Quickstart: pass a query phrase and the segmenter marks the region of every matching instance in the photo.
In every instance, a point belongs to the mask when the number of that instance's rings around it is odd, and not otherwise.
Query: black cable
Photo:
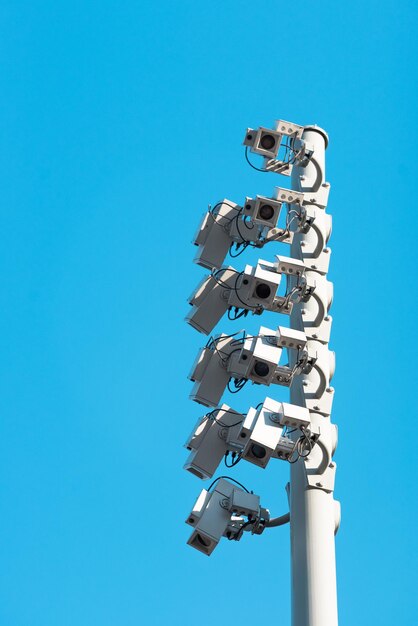
[[[288,142],[289,138],[287,135],[286,138],[284,145],[285,147],[285,153],[283,157],[283,161],[285,161],[288,156],[289,152],[289,144]]]
[[[309,435],[306,431],[305,427],[301,425],[300,429],[302,434],[296,441],[293,447],[292,451],[287,459],[290,464],[296,463],[300,458],[305,459],[310,455],[315,444],[315,442]],[[304,453],[304,445],[306,445],[309,447],[309,451],[306,453]],[[296,450],[297,457],[292,460],[292,456]],[[288,431],[287,434],[289,434],[293,432],[298,429],[293,429],[292,431]]]
[[[228,310],[227,315],[229,320],[234,321],[248,315],[249,311],[248,309],[243,309],[241,310],[237,307],[235,307],[235,312],[233,318],[231,315],[231,311],[233,307],[229,307]]]
[[[210,276],[217,282],[217,284],[227,289],[231,290],[235,288],[236,287],[232,287],[226,283],[224,283],[222,279],[217,277],[220,272],[224,273],[229,270],[239,275],[243,273],[244,272],[239,272],[239,271],[229,267],[227,268],[212,269]]]
[[[235,390],[231,389],[230,384],[230,383],[232,379],[230,378],[228,382],[227,387],[230,393],[235,394],[239,392],[245,385],[248,381],[248,379],[240,379],[237,384],[237,382],[234,382],[235,388]]]
[[[237,541],[240,540],[246,527],[250,526],[248,525],[252,525],[257,521],[255,520],[248,520],[248,521],[244,523],[241,527],[238,532],[233,539]]]
[[[238,218],[240,217],[241,213],[234,218],[236,221],[236,225],[238,233],[241,238],[242,242],[248,245],[251,245],[251,240],[248,240],[244,238],[238,224],[239,224]],[[252,222],[251,221],[252,227],[248,226],[246,227],[250,230],[254,230],[252,229],[256,228],[256,224]],[[252,244],[253,246],[255,245],[253,244]]]
[[[236,258],[238,257],[245,251],[249,244],[248,243],[244,244],[239,244],[241,247],[241,245],[243,246],[241,250],[236,254],[232,254],[231,250],[234,244],[233,242],[230,246],[229,251],[229,256],[232,258]]]
[[[289,146],[287,138],[285,144],[281,143],[279,149],[284,146],[286,150],[285,152],[285,156],[282,160],[281,164],[278,168],[274,170],[275,173],[279,173],[288,166],[294,164],[301,154],[302,153],[302,149],[297,152],[292,148],[292,143],[293,141],[291,138],[291,143]],[[262,172],[270,172],[271,170],[264,168],[258,168],[252,164],[248,157],[248,146],[246,146],[245,151],[245,157],[248,163],[251,167],[257,171]],[[294,155],[285,162],[285,158],[290,150]],[[281,162],[276,157],[277,163]]]
[[[236,208],[240,206],[238,205],[234,205],[225,200],[221,201],[220,201],[210,208],[208,212],[217,215],[217,213],[214,213],[216,208],[225,204],[231,208],[237,210],[239,210]],[[228,218],[225,216],[219,216],[226,219],[231,222],[237,216],[231,217],[233,218]],[[241,211],[243,209],[240,209],[240,213]]]
[[[243,338],[241,339],[234,340],[231,344],[232,345],[236,345],[240,343],[245,343],[243,342],[247,339],[256,339],[260,338],[271,339],[277,339],[277,335],[246,335],[244,334]],[[244,333],[246,332],[245,331],[241,331]],[[277,344],[275,344],[276,346],[277,348]]]
[[[235,336],[240,334],[241,332],[244,333],[244,338],[245,336],[245,330],[241,331],[238,331],[229,335],[227,335],[215,338],[211,336],[208,340],[205,346],[206,348],[211,349],[213,345],[213,351],[220,355],[222,354],[222,350],[218,350],[217,347],[217,343],[222,340],[235,337]],[[220,357],[223,362],[227,362],[226,361],[229,356],[229,354],[225,354],[224,358]]]
[[[224,456],[224,463],[227,468],[231,468],[238,464],[242,457],[242,453],[238,453],[238,454],[234,452],[231,453],[232,459],[233,459],[229,465],[227,461],[230,451],[227,451]]]
[[[219,413],[219,411],[223,411],[225,413],[234,414],[238,413],[232,410],[214,409],[214,410],[206,414],[205,417],[207,419],[211,419],[221,426],[222,427],[227,428],[231,428],[240,424],[243,422],[245,415],[241,414],[243,419],[233,424],[229,425],[223,423],[213,416],[215,413]]]
[[[243,485],[238,481],[235,479],[228,476],[220,476],[215,479],[208,488],[207,491],[209,492],[216,482],[222,479],[230,480],[238,485],[248,493],[252,493]]]
[[[249,159],[248,156],[248,146],[246,146],[245,151],[245,157],[248,163],[251,167],[257,171],[262,172],[266,172],[269,170],[259,168],[253,165]]]

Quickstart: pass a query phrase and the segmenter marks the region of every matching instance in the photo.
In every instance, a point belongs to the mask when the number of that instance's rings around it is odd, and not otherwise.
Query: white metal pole
[[[320,477],[316,477],[316,482],[308,485],[305,461],[300,461],[291,466],[290,497],[292,600],[292,626],[338,626],[335,550],[335,532],[339,522],[339,504],[333,500],[333,487]],[[292,188],[298,191],[309,192],[314,200],[315,194],[325,183],[325,151],[328,141],[326,134],[322,129],[314,126],[305,129],[303,139],[314,147],[313,158],[306,167],[295,166],[292,173]],[[307,395],[312,380],[318,377],[318,370],[300,377],[302,382],[292,385],[290,392],[290,401],[295,404],[305,406]],[[330,426],[330,416],[323,415],[324,411],[319,410],[315,415],[317,424],[321,430],[323,440],[333,438],[327,444],[333,454],[336,443],[335,429]],[[312,249],[312,237],[316,236],[312,227],[307,233],[295,237],[291,250],[291,257],[303,258],[303,250],[307,248]],[[294,308],[291,318],[291,327],[306,331],[300,309],[309,307],[309,302]],[[317,348],[324,350],[326,342],[311,337],[308,341],[308,349],[312,354]],[[310,260],[308,275],[314,278],[323,272],[318,272],[313,256]],[[315,251],[319,255],[330,255],[330,249]],[[329,386],[323,390],[324,395],[334,393]],[[330,460],[329,471],[335,473],[335,464]],[[321,397],[314,409],[321,409]],[[315,207],[315,211],[324,211],[324,208]],[[331,323],[328,316],[326,322]]]

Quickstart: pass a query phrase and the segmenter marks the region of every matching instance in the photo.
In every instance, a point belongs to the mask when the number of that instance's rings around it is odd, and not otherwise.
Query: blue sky
[[[1,205],[0,540],[0,623],[9,626],[209,625],[272,619],[290,624],[289,543],[287,526],[237,543],[223,543],[209,559],[185,545],[190,530],[183,522],[203,484],[182,470],[187,452],[181,447],[202,410],[187,399],[192,384],[185,378],[203,338],[184,323],[188,296],[205,271],[193,264],[192,236],[208,203],[226,197],[239,203],[248,195],[271,193],[275,185],[288,186],[287,178],[254,172],[246,165],[241,142],[247,126],[270,125],[278,118],[325,127],[330,136],[327,163],[333,221],[331,280],[335,282],[332,347],[337,353],[333,420],[340,426],[336,496],[342,503],[342,522],[337,542],[340,625],[412,626],[416,621],[415,565],[416,529],[414,430],[416,415],[414,384],[416,333],[413,303],[416,299],[414,162],[416,149],[416,5],[413,1],[281,2],[106,1],[0,2],[1,103],[0,126]],[[274,515],[285,513],[288,466],[271,463],[266,471],[240,463],[230,474],[259,493]],[[257,386],[236,395],[234,407],[241,411],[267,395]],[[248,329],[274,322],[268,317],[245,322]],[[241,328],[224,319],[218,331]],[[271,258],[277,251],[264,248],[262,258]],[[251,253],[235,264],[255,260]]]

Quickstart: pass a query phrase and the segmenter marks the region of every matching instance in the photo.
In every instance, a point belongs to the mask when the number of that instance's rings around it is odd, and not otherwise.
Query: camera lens
[[[197,542],[204,547],[209,547],[211,542],[207,539],[203,537],[199,534],[197,534],[196,537]]]
[[[261,283],[256,286],[255,292],[257,296],[261,299],[265,299],[269,297],[271,293],[271,289],[270,288],[267,284]]]
[[[261,361],[257,361],[254,367],[254,371],[258,376],[263,377],[267,376],[269,372],[269,367],[266,363]]]
[[[260,140],[260,144],[263,149],[267,150],[271,150],[275,145],[276,141],[273,135],[269,134],[263,134]]]
[[[271,205],[265,204],[264,204],[260,206],[258,213],[259,217],[264,220],[269,220],[273,217],[274,213],[274,209]]]
[[[253,444],[251,447],[251,452],[254,457],[258,459],[262,459],[266,456],[266,452],[265,448],[257,444]]]

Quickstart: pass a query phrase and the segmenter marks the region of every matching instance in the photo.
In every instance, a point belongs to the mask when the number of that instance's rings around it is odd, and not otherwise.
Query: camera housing
[[[188,545],[209,556],[217,546],[222,536],[226,536],[230,539],[240,539],[242,534],[241,529],[245,522],[244,516],[250,517],[255,526],[259,523],[262,515],[266,519],[270,518],[267,510],[260,507],[260,498],[256,495],[245,491],[229,481],[222,478],[217,481],[213,491],[202,490],[186,522],[194,528],[193,532],[188,541]]]
[[[262,226],[262,227],[273,228],[277,225],[279,219],[282,206],[283,203],[272,198],[257,195],[254,199],[246,197],[242,213],[245,218],[250,219],[252,223]]]
[[[202,479],[206,479],[212,477],[222,459],[228,450],[235,449],[240,449],[235,443],[238,433],[241,428],[244,416],[230,408],[227,404],[223,404],[220,408],[212,411],[212,415],[208,414],[198,421],[192,433],[184,446],[191,451],[189,456],[183,468]]]
[[[298,162],[305,157],[309,148],[306,143],[301,139],[304,127],[282,120],[278,120],[275,124],[274,130],[264,127],[260,127],[256,129],[247,128],[243,143],[253,153],[264,157],[264,169],[286,175],[290,175],[292,168],[294,162]],[[281,145],[284,137],[289,137],[290,139],[285,147],[285,155],[290,153],[286,160],[278,158]]]
[[[236,338],[237,332],[233,336],[224,334],[218,335],[211,339],[205,347],[199,351],[195,362],[189,375],[189,379],[195,383],[191,393],[190,398],[206,406],[217,407],[230,378],[240,381],[250,380],[256,384],[263,384],[268,386],[272,383],[287,386],[292,385],[293,375],[312,367],[308,362],[309,356],[305,349],[307,340],[303,332],[280,326],[275,330],[261,326],[258,334],[254,336],[245,336],[241,339]],[[300,364],[295,371],[288,366],[280,366],[279,362],[283,348],[296,351],[298,358],[303,357]]]
[[[277,307],[273,307],[277,291],[280,285],[282,276],[277,270],[275,263],[271,263],[263,260],[259,260],[256,266],[246,265],[243,273],[238,283],[238,289],[231,293],[229,299],[229,304],[238,308],[245,308],[256,312],[260,312],[265,309],[276,310]]]
[[[238,282],[241,280],[241,275],[234,268],[227,266],[208,276],[204,277],[190,297],[188,301],[192,308],[187,315],[185,319],[190,325],[200,332],[206,335],[210,333],[230,306],[231,295],[237,287]]]
[[[240,347],[235,350],[231,355],[229,363],[229,370],[234,378],[245,378],[259,384],[270,385],[273,379],[277,365],[280,359],[282,350],[277,343],[276,331],[263,326],[261,326],[257,336],[249,336],[245,338]]]
[[[253,153],[269,158],[275,158],[279,151],[283,135],[282,133],[277,130],[270,129],[265,127],[260,127],[255,130],[248,127],[243,143],[244,145],[250,148]]]
[[[262,406],[258,409],[251,408],[248,412],[238,436],[241,442],[244,438],[246,442],[242,454],[242,458],[265,469],[277,446],[282,436],[283,429],[276,417],[277,412],[280,406],[279,402],[266,398]]]
[[[279,458],[286,458],[286,452],[293,452],[294,442],[283,434],[284,428],[288,427],[294,430],[310,428],[311,424],[310,412],[307,408],[274,400],[266,396],[263,403],[256,408],[251,407],[246,414],[238,413],[225,404],[200,418],[185,445],[190,454],[184,466],[186,470],[203,480],[212,477],[223,458],[227,452],[232,452],[244,459],[264,469],[272,457]]]
[[[186,321],[197,330],[205,335],[210,333],[228,309],[243,309],[259,315],[265,310],[283,313],[289,315],[292,311],[294,304],[302,300],[306,301],[314,291],[316,283],[312,278],[309,282],[305,276],[305,266],[300,260],[276,254],[276,261],[272,263],[264,260],[259,260],[255,266],[246,265],[244,271],[240,272],[229,266],[215,270],[208,276],[204,277],[188,300],[192,308],[186,317]],[[287,277],[287,288],[294,283],[289,282],[289,278],[295,277],[296,293],[281,296],[277,295],[283,274]]]
[[[217,407],[230,377],[227,367],[230,354],[234,348],[234,337],[223,334],[215,336],[207,346],[199,351],[191,372],[188,377],[194,384],[190,397],[193,400],[208,407]]]
[[[275,263],[259,260],[255,266],[246,265],[243,272],[239,272],[230,266],[222,267],[203,279],[188,300],[192,308],[186,316],[186,321],[197,330],[205,335],[210,333],[229,308],[244,309],[260,315],[265,309],[290,315],[295,302],[304,296],[307,286],[304,277],[304,265],[299,260],[277,255]],[[300,294],[295,298],[277,295],[283,274],[287,276],[297,276],[300,283]]]
[[[233,241],[231,234],[231,229],[235,225],[234,233],[236,230],[236,224],[239,220],[239,230],[236,236],[239,236],[239,240],[248,241],[258,241],[261,235],[262,227],[243,220],[240,217],[242,210],[241,206],[229,200],[225,199],[216,205],[216,209],[210,210],[203,216],[197,232],[193,240],[194,245],[198,246],[198,250],[194,258],[194,262],[210,270],[221,267]]]
[[[309,410],[299,406],[276,401],[270,398],[266,397],[261,407],[249,410],[243,422],[237,438],[243,445],[242,458],[265,469],[271,458],[287,459],[294,450],[294,441],[283,434],[284,427],[290,427],[294,429],[307,428],[311,423]]]

